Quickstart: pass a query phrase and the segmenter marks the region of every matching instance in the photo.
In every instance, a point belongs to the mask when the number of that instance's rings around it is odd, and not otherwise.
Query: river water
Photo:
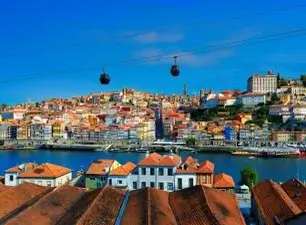
[[[243,167],[248,166],[255,168],[259,175],[260,180],[269,179],[279,182],[283,182],[293,177],[299,177],[299,180],[306,181],[306,158],[253,158],[234,156],[228,154],[204,153],[199,153],[195,155],[187,152],[181,152],[180,154],[183,160],[190,154],[201,162],[205,160],[211,160],[215,165],[215,172],[218,173],[224,172],[232,176],[237,183],[240,179],[240,172]],[[0,175],[3,175],[5,170],[16,165],[31,161],[39,164],[41,163],[48,162],[61,165],[73,169],[74,174],[81,169],[86,170],[92,161],[99,159],[116,159],[119,163],[123,164],[130,161],[136,164],[145,157],[145,153],[114,153],[100,152],[78,151],[56,151],[44,150],[24,151],[13,150],[9,151],[0,151]]]

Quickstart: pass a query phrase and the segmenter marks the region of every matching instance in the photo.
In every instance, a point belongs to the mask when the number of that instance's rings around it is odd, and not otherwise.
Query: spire
[[[187,86],[188,85],[184,84],[184,88],[183,92],[184,96],[187,96]]]

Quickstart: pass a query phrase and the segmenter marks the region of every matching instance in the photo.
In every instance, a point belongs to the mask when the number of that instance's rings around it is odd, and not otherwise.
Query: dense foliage
[[[251,188],[258,183],[259,178],[258,174],[255,169],[254,169],[250,167],[246,167],[241,170],[241,183],[246,185],[250,188]]]

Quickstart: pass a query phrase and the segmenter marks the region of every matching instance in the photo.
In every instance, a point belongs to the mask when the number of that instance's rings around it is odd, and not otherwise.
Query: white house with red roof
[[[149,154],[147,153],[146,157],[141,161],[133,171],[130,179],[130,183],[129,190],[144,188],[145,187],[150,187],[170,191],[174,191],[175,186],[174,184],[175,180],[174,179],[174,175],[176,172],[177,168],[181,163],[181,159],[178,155],[171,153],[167,155],[163,156],[156,153]]]
[[[15,186],[24,182],[28,182],[38,184],[36,185],[55,187],[60,186],[69,182],[72,178],[72,171],[68,168],[53,164],[49,163],[45,163],[40,165],[37,165],[33,163],[24,164],[8,169],[5,173],[5,184],[9,186]]]

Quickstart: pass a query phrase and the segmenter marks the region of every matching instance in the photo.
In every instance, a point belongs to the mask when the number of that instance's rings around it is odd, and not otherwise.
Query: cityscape
[[[0,27],[3,33],[0,38],[0,208],[0,224],[7,225],[212,225],[306,225],[306,97],[305,48],[305,4],[284,2],[272,3],[260,1],[252,2],[204,2],[196,0],[191,3],[149,1],[143,2],[96,2],[91,4],[64,1],[59,5],[43,2],[3,3],[0,9]]]

